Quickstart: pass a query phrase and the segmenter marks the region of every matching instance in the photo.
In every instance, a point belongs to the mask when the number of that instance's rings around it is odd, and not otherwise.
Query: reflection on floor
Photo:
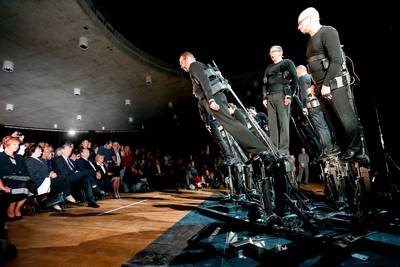
[[[353,266],[361,265],[374,266],[400,266],[400,220],[383,210],[372,211],[368,222],[355,223],[353,229],[337,222],[337,218],[346,218],[344,214],[335,214],[336,218],[325,221],[324,226],[309,230],[302,229],[298,221],[294,219],[290,229],[276,225],[267,225],[257,222],[251,222],[247,216],[248,212],[248,207],[239,201],[231,201],[221,194],[212,196],[201,204],[198,209],[191,212],[143,250],[122,265],[127,267],[136,266],[162,265],[181,266]],[[321,186],[317,184],[300,185],[305,194],[313,194],[318,199],[321,194]],[[354,223],[350,219],[348,223]],[[344,224],[348,221],[343,219]]]

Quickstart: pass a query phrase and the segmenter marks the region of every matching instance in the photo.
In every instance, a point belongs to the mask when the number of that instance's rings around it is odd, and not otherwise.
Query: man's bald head
[[[309,17],[311,18],[311,20],[315,21],[315,20],[319,21],[319,13],[315,8],[311,7],[309,7],[301,12],[298,18],[298,22],[299,24],[304,20]]]

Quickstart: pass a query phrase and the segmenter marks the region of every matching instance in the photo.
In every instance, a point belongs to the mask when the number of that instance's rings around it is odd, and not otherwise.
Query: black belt
[[[326,58],[325,54],[320,54],[313,56],[309,58],[306,60],[308,64],[309,63],[310,63],[317,60],[321,60],[325,58]]]

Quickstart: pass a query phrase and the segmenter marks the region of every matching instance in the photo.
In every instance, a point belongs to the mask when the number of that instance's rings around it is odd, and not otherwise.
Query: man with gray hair
[[[270,136],[273,144],[277,147],[280,153],[285,156],[289,157],[289,139],[290,105],[292,100],[292,96],[297,89],[298,85],[298,80],[295,66],[292,60],[287,59],[283,59],[283,50],[281,46],[275,45],[269,49],[269,55],[273,63],[268,65],[265,70],[263,81],[263,104],[268,110]]]

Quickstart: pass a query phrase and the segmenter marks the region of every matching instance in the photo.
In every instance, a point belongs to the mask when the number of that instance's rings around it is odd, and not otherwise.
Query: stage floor
[[[7,222],[8,233],[11,243],[15,244],[18,250],[18,257],[4,266],[39,266],[43,267],[52,266],[120,266],[136,255],[178,221],[211,195],[218,191],[197,191],[183,190],[178,193],[173,191],[169,192],[154,192],[142,194],[122,194],[122,199],[108,199],[97,201],[101,208],[95,209],[86,207],[83,203],[79,206],[69,204],[65,212],[39,211],[34,217],[26,213],[22,221]]]
[[[83,203],[81,206],[69,205],[65,212],[41,211],[34,215],[25,215],[23,220],[7,223],[10,240],[18,248],[18,257],[4,266],[122,266],[126,267],[141,266],[266,266],[307,266],[353,266],[357,265],[378,266],[400,266],[400,233],[387,233],[378,228],[369,230],[361,237],[350,237],[329,229],[320,231],[322,237],[309,237],[300,232],[298,236],[283,234],[279,235],[251,226],[249,222],[241,223],[240,205],[219,201],[219,196],[223,196],[224,190],[183,190],[179,192],[171,191],[137,194],[123,194],[123,199],[108,199],[99,201],[100,209],[87,208]],[[222,209],[234,213],[232,218],[224,218],[218,210],[215,216],[201,209],[214,206],[223,205]],[[321,197],[321,186],[317,184],[309,184],[300,186],[305,193]],[[339,242],[325,242],[337,237]],[[353,240],[346,245],[340,242],[349,240]]]

